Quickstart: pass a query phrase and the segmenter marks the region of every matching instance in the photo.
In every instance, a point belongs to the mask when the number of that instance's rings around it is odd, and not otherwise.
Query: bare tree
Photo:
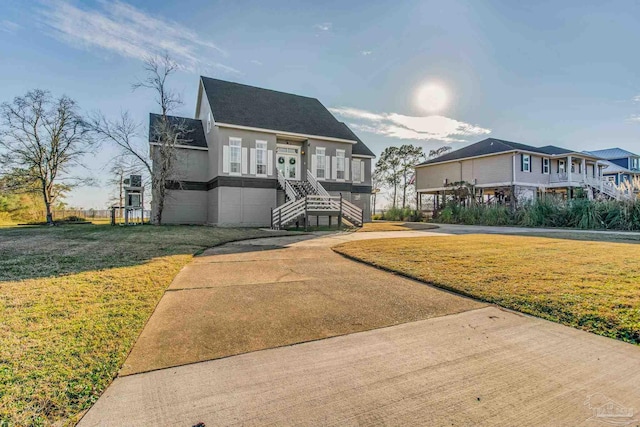
[[[101,114],[95,115],[91,121],[91,128],[100,138],[116,145],[121,151],[120,156],[125,157],[139,164],[150,175],[152,190],[152,200],[155,212],[154,223],[158,225],[162,225],[162,217],[169,185],[175,183],[180,186],[175,167],[176,159],[175,145],[188,140],[189,130],[184,122],[171,117],[170,113],[182,104],[181,97],[167,86],[167,80],[178,68],[177,64],[168,55],[164,55],[150,58],[145,61],[146,78],[132,85],[134,91],[141,88],[153,90],[156,95],[156,101],[161,111],[159,117],[151,123],[150,132],[148,139],[151,143],[150,156],[147,156],[146,143],[141,145],[137,134],[140,127],[130,116],[127,112],[123,112],[118,120],[109,120]]]
[[[114,196],[110,198],[111,205],[117,205],[120,219],[123,216],[124,196],[125,178],[129,175],[135,173],[139,173],[139,165],[136,163],[132,164],[127,161],[128,159],[124,157],[117,157],[112,163],[109,171],[110,177],[107,182],[111,186],[116,190]]]
[[[72,166],[77,165],[93,144],[85,121],[79,113],[75,102],[66,95],[54,100],[48,91],[34,90],[21,97],[15,97],[12,103],[3,103],[1,109],[2,126],[0,136],[0,164],[5,172],[10,171],[19,175],[26,186],[37,184],[45,205],[47,223],[53,224],[52,206],[63,190],[67,190],[81,182],[81,178],[68,175]]]

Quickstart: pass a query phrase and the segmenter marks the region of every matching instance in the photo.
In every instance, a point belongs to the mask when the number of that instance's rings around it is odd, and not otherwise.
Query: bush
[[[567,201],[553,198],[544,198],[532,202],[526,203],[514,210],[504,205],[485,205],[465,206],[449,202],[434,218],[434,222],[473,225],[490,225],[494,226],[507,225],[534,227],[565,227],[585,229],[640,230],[640,200],[632,201],[608,201],[589,200],[585,198],[578,198]]]
[[[88,220],[85,218],[73,215],[72,216],[68,216],[60,220],[56,221],[57,222],[85,222]]]
[[[423,214],[419,210],[408,208],[402,208],[392,207],[385,212],[374,216],[373,219],[376,219],[392,221],[398,221],[419,222],[423,221]]]

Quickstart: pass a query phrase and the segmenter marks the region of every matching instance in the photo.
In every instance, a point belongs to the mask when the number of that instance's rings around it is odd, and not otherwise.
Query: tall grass
[[[602,201],[579,198],[568,200],[561,200],[553,198],[545,198],[524,204],[514,210],[504,205],[486,205],[464,206],[449,202],[434,218],[435,222],[445,223],[475,225],[507,225],[531,227],[562,227],[582,229],[640,230],[640,200],[632,201]]]

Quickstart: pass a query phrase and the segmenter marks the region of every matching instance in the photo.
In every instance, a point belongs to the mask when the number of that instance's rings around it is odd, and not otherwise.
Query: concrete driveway
[[[80,422],[80,426],[105,425],[217,425],[585,425],[606,425],[610,422],[637,424],[640,401],[640,348],[539,319],[485,305],[341,258],[329,249],[333,245],[355,239],[429,236],[432,232],[341,233],[322,237],[276,238],[236,243],[210,250],[179,274],[161,301],[118,377]],[[224,334],[215,327],[220,311],[231,305],[236,315],[226,319]],[[281,313],[299,312],[296,322],[306,318],[305,328],[295,329]],[[270,327],[260,330],[257,319],[269,318]],[[257,336],[240,339],[244,327]],[[311,295],[311,306],[299,307]],[[343,301],[344,296],[358,296],[357,300]],[[305,336],[325,338],[308,342]],[[615,405],[621,410],[615,415],[611,412]],[[269,305],[260,304],[267,297]]]

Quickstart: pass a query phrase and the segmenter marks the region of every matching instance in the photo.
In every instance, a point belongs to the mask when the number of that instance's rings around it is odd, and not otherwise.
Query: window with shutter
[[[241,174],[241,152],[242,140],[239,138],[229,137],[229,174]]]
[[[326,148],[322,147],[316,147],[315,151],[316,153],[316,178],[320,179],[324,179],[326,176]]]
[[[260,176],[260,175],[265,176],[267,175],[267,141],[258,140],[256,143],[256,174]]]
[[[343,150],[336,150],[336,179],[339,180],[344,180],[345,178],[345,151]]]

